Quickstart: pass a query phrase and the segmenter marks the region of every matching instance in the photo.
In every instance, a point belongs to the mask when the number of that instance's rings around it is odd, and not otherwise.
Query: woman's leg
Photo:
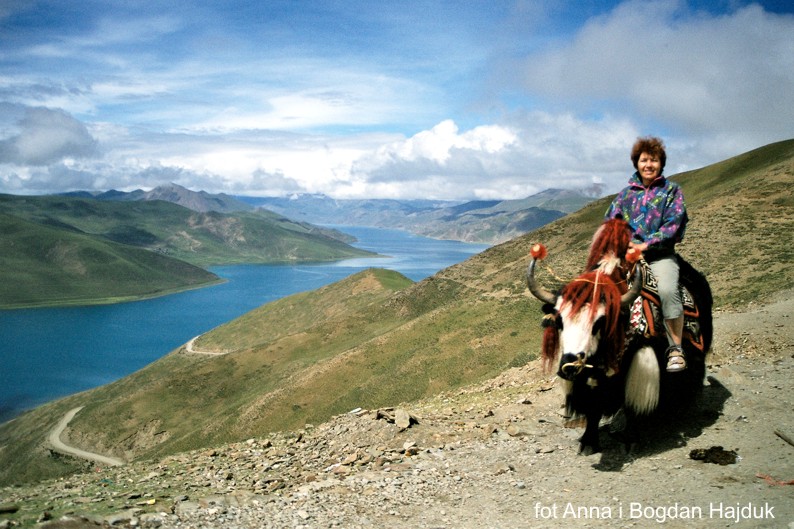
[[[684,322],[683,309],[678,283],[679,275],[679,267],[675,256],[658,260],[650,264],[653,273],[657,280],[659,294],[662,306],[662,313],[665,323],[669,345],[667,371],[672,372],[681,371],[687,367],[681,346]]]

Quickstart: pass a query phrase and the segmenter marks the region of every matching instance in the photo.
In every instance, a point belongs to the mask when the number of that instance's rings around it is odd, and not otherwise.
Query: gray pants
[[[653,274],[657,281],[659,295],[661,300],[663,319],[675,319],[683,315],[683,306],[678,284],[679,276],[679,266],[676,258],[672,256],[660,259],[649,264]]]

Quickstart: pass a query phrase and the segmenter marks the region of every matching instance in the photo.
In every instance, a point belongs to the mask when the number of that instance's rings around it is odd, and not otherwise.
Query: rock
[[[390,423],[394,423],[402,430],[409,428],[413,424],[418,424],[419,422],[418,418],[403,409],[385,408],[377,410],[374,415],[375,419],[383,419]]]
[[[511,424],[507,427],[506,432],[512,437],[526,437],[535,435],[535,432],[524,426],[516,424]]]
[[[351,468],[348,466],[340,465],[333,467],[332,473],[340,475],[345,475],[351,472]]]
[[[49,521],[37,526],[40,529],[96,529],[102,527],[102,523],[96,522],[82,517],[68,516],[64,516],[57,520]],[[12,527],[10,524],[8,527]]]
[[[168,516],[163,513],[144,513],[139,516],[139,523],[141,527],[155,529],[159,527],[165,523],[165,517]]]
[[[124,524],[128,524],[142,512],[142,510],[138,508],[133,508],[135,509],[130,509],[110,515],[105,517],[104,520],[108,525],[113,526]]]
[[[410,414],[406,411],[402,409],[397,409],[395,413],[395,423],[398,427],[402,429],[406,429],[410,427],[411,423],[411,418]]]
[[[181,517],[188,517],[197,512],[200,508],[199,503],[194,501],[185,501],[179,503],[175,505],[174,509],[174,513]]]
[[[351,465],[355,463],[359,458],[358,453],[349,454],[346,458],[341,461],[341,465]]]
[[[493,469],[493,474],[498,476],[510,472],[514,472],[516,468],[512,465],[507,463],[498,463]]]

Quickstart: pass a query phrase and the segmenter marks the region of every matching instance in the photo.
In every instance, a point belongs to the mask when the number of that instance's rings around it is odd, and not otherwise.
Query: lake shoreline
[[[0,333],[4,338],[3,347],[4,369],[0,371],[0,420],[5,421],[42,404],[110,383],[138,370],[184,344],[194,337],[232,320],[262,305],[292,294],[313,290],[342,279],[365,268],[385,268],[397,271],[416,282],[484,250],[489,246],[432,239],[403,231],[374,228],[346,227],[358,239],[356,247],[373,252],[377,258],[356,258],[323,262],[279,264],[232,264],[208,268],[221,279],[210,284],[194,285],[190,288],[121,300],[106,298],[104,304],[74,303],[0,310]]]
[[[28,309],[41,309],[96,306],[121,304],[152,299],[209,287],[225,283],[229,280],[223,278],[219,278],[210,282],[193,285],[180,288],[168,289],[147,294],[98,298],[83,300],[42,302],[7,305],[0,305],[0,310],[5,311],[10,311]]]

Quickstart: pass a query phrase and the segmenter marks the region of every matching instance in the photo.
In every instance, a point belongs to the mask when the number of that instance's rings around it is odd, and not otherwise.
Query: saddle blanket
[[[641,293],[630,308],[629,333],[640,334],[647,338],[654,337],[665,337],[666,333],[662,314],[657,282],[651,271],[650,267],[643,259],[636,264],[641,267],[643,283]],[[693,346],[703,352],[704,347],[699,320],[699,311],[697,304],[685,286],[679,284],[684,311],[684,339],[689,341]]]

